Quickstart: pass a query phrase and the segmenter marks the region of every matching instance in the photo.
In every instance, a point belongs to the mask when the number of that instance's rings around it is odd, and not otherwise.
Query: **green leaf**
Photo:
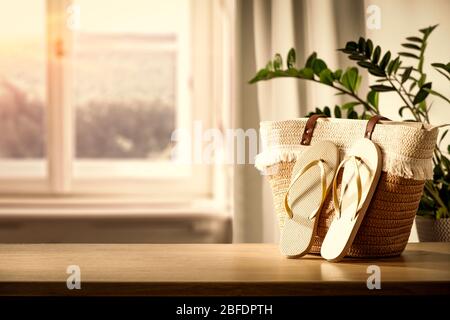
[[[365,57],[368,59],[370,59],[371,55],[373,51],[373,43],[369,38],[366,42],[365,51]]]
[[[344,110],[353,110],[354,107],[360,104],[360,102],[359,102],[353,101],[355,102],[349,102],[344,104],[341,108]]]
[[[450,168],[450,161],[446,156],[442,155],[441,154],[441,158],[440,158],[446,172],[444,173],[448,173]]]
[[[296,77],[298,74],[298,70],[296,68],[292,67],[293,68],[289,68],[286,72],[288,76],[292,77]]]
[[[342,76],[341,82],[343,86],[349,90],[353,93],[355,92],[356,84],[357,86],[358,76],[358,69],[354,67],[350,68],[348,68]]]
[[[420,73],[418,69],[416,67],[412,66],[411,65],[412,70],[417,72]],[[404,70],[409,68],[409,66],[405,67],[403,67],[399,68]]]
[[[358,70],[358,69],[354,67],[347,70],[350,71],[346,74],[348,74],[349,83],[351,87],[352,92],[355,92],[357,88],[358,76],[359,71]]]
[[[393,74],[396,74],[398,70],[401,65],[402,62],[401,62],[399,57],[398,57],[394,60],[395,62],[393,68]]]
[[[401,82],[402,84],[406,82],[408,79],[412,71],[413,67],[410,67],[406,69],[405,70],[402,75],[401,80]]]
[[[305,65],[306,68],[310,68],[312,69],[313,64],[314,60],[318,59],[317,58],[317,53],[315,52],[313,52],[308,58]]]
[[[372,58],[372,62],[375,64],[377,64],[379,60],[381,54],[381,50],[380,46],[376,46],[376,47],[373,54]]]
[[[377,110],[378,110],[379,98],[379,93],[375,91],[371,90],[368,94],[367,97],[367,101]]]
[[[331,111],[329,107],[327,106],[326,105],[323,112],[326,116],[331,117]]]
[[[422,43],[423,41],[422,39],[418,37],[413,36],[411,37],[407,37],[406,39],[410,41],[415,42]]]
[[[334,79],[338,80],[341,78],[343,71],[341,69],[337,69],[339,70],[336,70],[333,74]]]
[[[335,118],[342,118],[342,114],[340,109],[338,105],[336,105],[334,109],[334,114]]]
[[[354,92],[357,92],[358,91],[362,80],[362,76],[358,75],[357,80],[354,87]]]
[[[435,70],[437,71],[443,75],[444,76],[450,81],[450,77],[443,72],[437,69]]]
[[[291,77],[297,77],[298,75],[298,70],[295,68],[290,68],[284,71],[282,72],[284,72],[286,76]]]
[[[331,70],[327,69],[325,69],[321,71],[319,75],[320,81],[321,83],[329,85],[333,85],[333,81],[334,81]]]
[[[445,76],[449,81],[450,79],[450,63],[445,64],[441,63],[432,63],[431,65],[440,73]]]
[[[388,65],[387,70],[388,75],[391,75],[393,71],[393,66],[394,68],[395,62],[396,60],[394,59],[393,61],[392,59]]]
[[[405,43],[401,44],[403,47],[416,50],[420,51],[421,49],[418,45],[409,43]]]
[[[426,112],[427,108],[426,102],[424,101],[423,101],[419,103],[419,110],[418,110],[421,115],[424,115],[424,112]]]
[[[438,145],[439,147],[440,145],[441,144],[443,139],[444,139],[448,132],[448,129],[444,131],[439,140]]]
[[[359,54],[351,54],[349,57],[350,60],[360,61],[365,59],[365,57]]]
[[[419,56],[416,55],[408,52],[399,52],[398,54],[401,56],[412,58],[417,59],[419,59]]]
[[[350,42],[347,42],[344,48],[338,49],[338,51],[341,51],[345,53],[349,54],[357,52],[358,48],[358,44],[357,43],[353,41],[348,41]]]
[[[357,112],[356,112],[353,110],[349,112],[347,116],[348,119],[358,119],[358,115]]]
[[[368,69],[369,73],[375,76],[380,77],[385,77],[386,75],[386,73],[384,71],[377,67],[373,67],[375,68],[370,68]]]
[[[271,61],[269,61],[266,66],[266,69],[269,71],[274,71],[273,64],[273,62]]]
[[[420,32],[424,34],[425,37],[428,37],[431,33],[438,25],[437,23],[436,25],[432,26],[422,29],[419,30]]]
[[[391,57],[391,52],[389,51],[387,51],[384,55],[379,65],[380,69],[385,70],[385,69],[389,62]]]
[[[384,92],[395,91],[395,88],[391,86],[381,85],[373,85],[369,87],[376,92]]]
[[[434,209],[435,205],[435,201],[432,196],[430,197],[428,193],[428,188],[425,188],[422,197],[420,205],[423,206],[421,205],[425,206],[421,208],[425,209],[428,208]],[[427,181],[426,184],[428,184],[432,183],[432,181]],[[433,186],[432,189],[434,189]]]
[[[427,83],[422,86],[414,98],[413,103],[415,105],[425,100],[429,93],[426,89],[431,89],[432,85],[431,83]]]
[[[358,49],[360,53],[364,53],[365,52],[366,42],[365,44],[365,39],[362,37],[360,37],[358,43]]]
[[[365,68],[369,68],[373,67],[373,64],[371,62],[365,61],[358,61],[357,64],[362,67]]]
[[[345,53],[348,54],[352,54],[358,51],[354,50],[351,50],[343,48],[337,50]]]
[[[442,63],[432,63],[431,65],[436,68],[440,68],[448,72],[449,74],[450,72],[450,62],[446,64]]]
[[[412,82],[409,88],[410,93],[411,92],[417,84],[417,82],[415,81],[413,82]]]
[[[273,78],[285,77],[289,75],[288,74],[287,70],[283,70],[279,69],[281,70],[276,70],[270,74],[274,75],[273,76]]]
[[[430,89],[427,89],[425,88],[426,91],[431,94],[439,97],[444,100],[448,103],[450,104],[450,99],[441,94],[440,93]]]
[[[352,41],[348,42],[347,41],[345,48],[345,49],[350,50],[356,50],[358,48],[358,44],[356,42]]]
[[[402,116],[403,118],[403,111],[409,107],[405,106],[401,106],[403,107],[399,108],[398,112],[401,118]]]
[[[273,66],[275,71],[281,70],[282,66],[282,58],[280,54],[278,53],[277,53],[274,58],[273,62]]]
[[[253,79],[252,79],[248,82],[251,84],[255,83],[259,81],[265,80],[268,75],[271,72],[265,68],[258,71],[258,72]]]
[[[291,48],[288,53],[287,58],[287,65],[288,69],[294,68],[295,67],[296,59],[296,53],[294,48]]]
[[[447,217],[448,216],[448,212],[447,208],[441,207],[439,207],[436,212],[436,219],[442,219]]]
[[[308,79],[313,79],[314,77],[314,73],[312,69],[310,68],[303,68],[298,71],[298,76],[299,78]]]
[[[327,66],[325,62],[323,60],[319,59],[315,59],[313,62],[312,68],[314,72],[316,75],[320,75],[320,74],[323,70],[327,68]]]
[[[433,169],[434,180],[435,179],[436,179],[442,176],[443,176],[443,172],[440,164],[438,165],[436,165]]]

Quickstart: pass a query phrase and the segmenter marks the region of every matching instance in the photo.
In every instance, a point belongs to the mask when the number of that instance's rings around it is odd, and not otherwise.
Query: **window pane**
[[[44,112],[46,84],[46,65],[45,61],[46,51],[45,22],[45,0],[30,0],[0,0],[0,135],[0,157],[6,162],[5,158],[20,160],[25,163],[24,159],[37,159],[45,157],[45,145]],[[32,172],[30,164],[36,162],[27,160],[26,172]],[[10,161],[7,168],[13,168],[15,163]],[[44,167],[42,162],[39,166]]]
[[[179,82],[187,79],[180,79],[179,65],[180,57],[188,54],[185,39],[188,35],[188,0],[178,0],[164,1],[157,0],[113,1],[103,0],[99,1],[79,0],[76,3],[80,19],[75,33],[74,54],[74,101],[76,109],[76,157],[84,159],[133,159],[166,160],[170,157],[170,137],[176,126],[177,117]]]

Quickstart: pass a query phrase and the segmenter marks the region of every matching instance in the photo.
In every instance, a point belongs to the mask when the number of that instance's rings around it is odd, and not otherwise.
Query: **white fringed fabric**
[[[438,133],[438,128],[417,123],[383,121],[376,125],[371,139],[381,148],[383,155],[383,171],[404,178],[418,180],[432,179],[433,173],[432,157]],[[277,121],[266,121],[261,123],[260,130],[262,152],[256,156],[255,165],[258,169],[264,172],[266,168],[278,163],[295,161],[308,147],[300,145],[302,135],[307,119],[300,118],[295,120]],[[364,136],[367,120],[332,119],[318,119],[314,132],[311,145],[325,141],[332,141],[337,145],[343,158],[351,147],[354,141]]]

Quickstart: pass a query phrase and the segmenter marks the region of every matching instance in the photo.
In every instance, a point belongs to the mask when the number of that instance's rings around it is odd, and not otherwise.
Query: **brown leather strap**
[[[305,128],[302,136],[301,143],[303,145],[310,145],[312,138],[313,132],[318,118],[323,118],[327,117],[326,115],[322,114],[315,114],[310,116],[305,126]]]
[[[385,120],[389,121],[391,120],[387,118],[380,115],[376,115],[372,117],[371,117],[368,122],[366,127],[365,134],[365,138],[371,139],[372,138],[372,134],[374,130],[377,123],[381,120]]]

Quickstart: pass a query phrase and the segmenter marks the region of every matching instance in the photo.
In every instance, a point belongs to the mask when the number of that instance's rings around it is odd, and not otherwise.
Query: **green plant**
[[[379,106],[379,94],[385,92],[395,92],[402,99],[402,104],[398,110],[400,116],[407,121],[417,121],[430,124],[429,113],[432,106],[427,100],[430,95],[434,95],[450,104],[449,98],[432,89],[432,83],[427,81],[427,75],[424,71],[425,55],[429,37],[437,25],[418,30],[421,35],[408,37],[402,45],[405,49],[394,58],[390,51],[383,52],[380,46],[375,46],[370,39],[361,38],[357,41],[349,41],[340,51],[347,55],[350,60],[355,61],[356,66],[348,68],[344,71],[340,69],[333,70],[328,67],[325,61],[319,58],[315,52],[310,55],[302,68],[296,68],[296,53],[294,49],[290,50],[287,56],[286,68],[284,67],[281,55],[277,54],[263,69],[259,70],[250,83],[284,77],[302,79],[322,84],[331,87],[336,90],[338,95],[344,95],[351,98],[342,105],[334,106],[333,115],[338,118],[345,117],[352,119],[365,119],[380,113]],[[418,214],[432,216],[436,218],[450,217],[450,160],[442,152],[439,146],[449,130],[445,130],[442,134],[434,153],[434,179],[426,182],[424,193],[419,208]],[[364,98],[360,96],[359,91],[361,80],[360,68],[367,70],[372,76],[376,77],[376,84],[370,86],[370,90]],[[432,63],[431,65],[448,80],[450,80],[450,63]],[[332,116],[332,109],[328,106],[320,108],[309,114],[320,113]],[[407,64],[402,59],[406,59],[411,63]],[[450,154],[450,145],[447,150]]]

